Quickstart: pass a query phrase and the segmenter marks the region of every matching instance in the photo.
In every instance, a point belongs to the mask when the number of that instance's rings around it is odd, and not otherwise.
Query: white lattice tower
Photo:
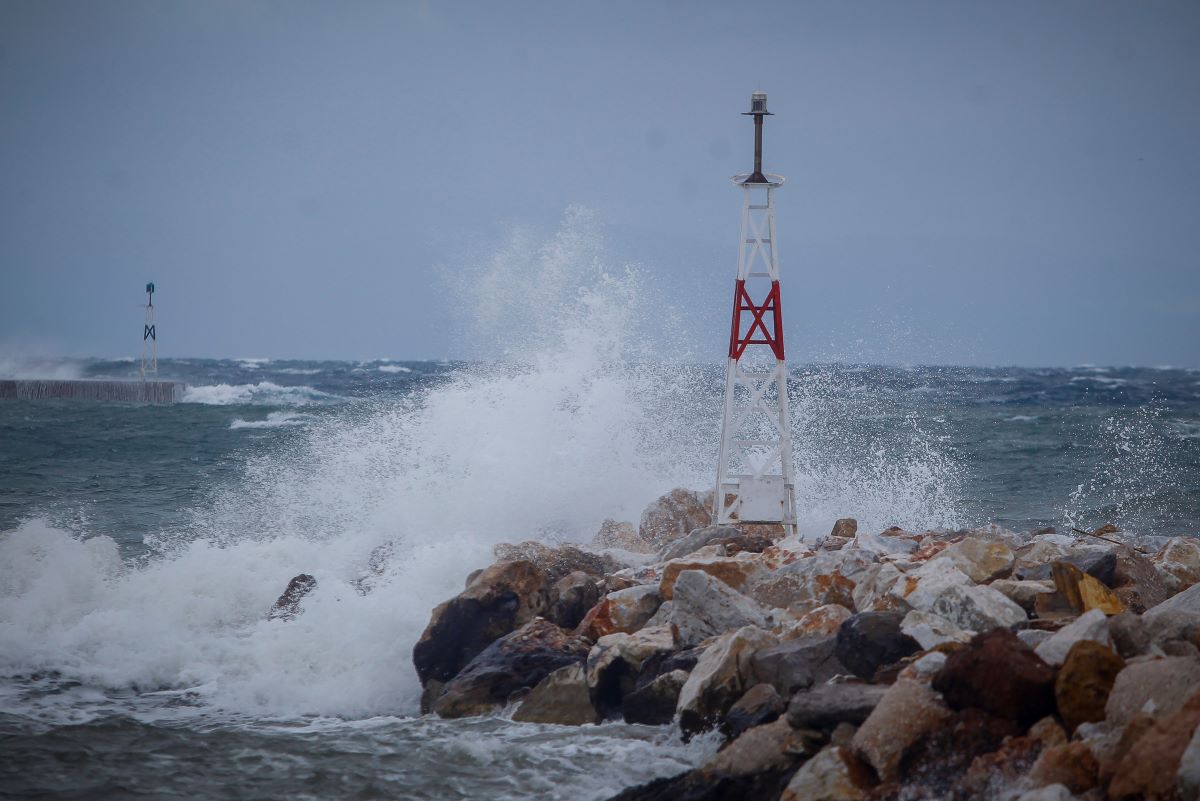
[[[761,172],[762,122],[767,115],[765,93],[753,93],[750,113],[755,123],[755,172],[732,177],[743,190],[743,210],[724,398],[724,411],[714,511],[718,523],[782,523],[789,535],[796,531],[791,432],[774,211],[774,192],[785,182],[781,176]]]
[[[140,370],[142,380],[145,381],[149,372],[156,380],[158,375],[157,360],[157,350],[155,316],[153,301],[153,294],[156,286],[149,282],[146,286],[147,299],[143,341],[143,347]]]

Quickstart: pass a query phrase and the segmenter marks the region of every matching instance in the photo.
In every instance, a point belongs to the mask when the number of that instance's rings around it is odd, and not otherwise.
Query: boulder
[[[690,570],[680,573],[673,587],[672,607],[667,620],[676,638],[678,648],[691,648],[706,639],[743,626],[770,627],[769,619],[766,613],[749,598],[739,593],[717,578],[703,571]]]
[[[680,693],[677,708],[681,728],[687,736],[717,725],[728,710],[752,683],[750,669],[750,660],[755,651],[773,644],[774,640],[768,633],[754,626],[747,626],[721,635],[704,653],[690,674]]]
[[[1058,785],[1066,787],[1071,793],[1081,794],[1097,786],[1099,782],[1099,763],[1086,743],[1076,741],[1048,747],[1044,749],[1030,770],[1029,779],[1034,787],[1044,787]]]
[[[1143,617],[1148,622],[1169,612],[1179,612],[1200,613],[1200,584],[1197,584],[1146,610]]]
[[[292,578],[285,589],[268,612],[267,620],[275,620],[290,621],[302,613],[301,600],[317,588],[317,580],[310,574],[301,574]]]
[[[858,525],[857,520],[853,518],[841,518],[836,521],[830,533],[830,537],[850,539],[856,536]]]
[[[545,617],[563,628],[574,629],[599,600],[601,591],[600,584],[595,577],[582,571],[573,571],[557,581],[549,590],[549,607]]]
[[[1192,537],[1176,537],[1170,539],[1151,560],[1159,571],[1172,577],[1180,590],[1200,582],[1200,538]]]
[[[833,635],[821,637],[791,640],[766,646],[754,652],[750,661],[750,676],[757,683],[770,683],[781,695],[786,696],[824,682],[835,676],[846,672],[846,668],[836,657],[837,637]]]
[[[834,635],[845,621],[851,617],[853,612],[849,609],[839,604],[827,604],[818,607],[802,616],[800,620],[790,625],[785,625],[778,637],[783,640]]]
[[[954,585],[942,592],[929,610],[945,618],[962,630],[977,632],[986,632],[994,628],[1011,626],[1027,620],[1027,615],[1022,608],[999,592],[987,586]]]
[[[551,546],[537,541],[525,541],[518,544],[501,543],[495,546],[493,550],[498,561],[530,561],[545,571],[548,584],[553,584],[563,577],[575,571],[580,571],[596,577],[601,578],[624,567],[609,555],[588,552],[572,545]]]
[[[742,591],[750,578],[762,570],[758,563],[747,558],[725,557],[707,557],[676,559],[668,562],[663,566],[659,589],[659,593],[663,600],[673,600],[674,586],[680,574],[686,571],[702,571],[720,580],[733,589]]]
[[[1118,596],[1130,610],[1140,614],[1162,603],[1172,596],[1174,581],[1166,578],[1159,572],[1151,561],[1130,548],[1121,547],[1116,550],[1117,563],[1114,574],[1114,586]]]
[[[822,574],[812,574],[797,572],[778,572],[756,582],[747,592],[758,603],[765,608],[781,608],[802,615],[818,607],[834,604],[849,608],[854,606],[853,593],[855,586],[853,582],[838,573]]]
[[[1168,715],[1179,709],[1184,703],[1200,686],[1200,661],[1187,657],[1165,657],[1165,658],[1131,662],[1117,676],[1106,703],[1105,716],[1109,723],[1117,727],[1125,727],[1138,712],[1149,711],[1156,715]]]
[[[962,798],[956,786],[978,758],[996,752],[1006,740],[1020,734],[1020,727],[1013,721],[993,716],[976,707],[957,711],[948,719],[924,732],[919,739],[907,748],[898,768],[898,774],[905,796],[917,798]]]
[[[987,540],[971,536],[950,545],[941,552],[938,558],[947,560],[977,583],[983,583],[1008,576],[1012,571],[1015,557],[1012,550],[1005,542],[998,540]]]
[[[1131,612],[1125,612],[1108,619],[1109,632],[1116,650],[1121,656],[1127,659],[1146,653],[1149,649],[1151,642],[1147,627],[1142,617]]]
[[[708,778],[752,776],[790,770],[808,750],[810,744],[804,733],[794,730],[782,719],[746,730],[697,769],[697,773]]]
[[[696,529],[681,537],[665,544],[659,554],[664,561],[683,558],[702,548],[719,541],[737,538],[742,534],[737,527],[728,525],[711,525]]]
[[[1056,678],[1055,685],[1056,704],[1060,715],[1072,732],[1082,723],[1102,721],[1105,716],[1105,706],[1117,676],[1125,666],[1125,661],[1104,644],[1088,639],[1081,639],[1071,647]]]
[[[532,562],[522,561],[497,563],[487,568],[459,595],[433,609],[430,622],[413,649],[413,661],[422,686],[431,680],[448,681],[493,642],[544,613],[549,602],[547,573]]]
[[[586,667],[586,681],[591,693],[592,702],[604,716],[615,714],[622,706],[622,699],[635,690],[638,678],[647,662],[661,657],[674,651],[674,641],[670,630],[666,627],[644,628],[634,634],[622,633],[611,634],[600,638],[587,654]]]
[[[861,801],[877,782],[871,770],[848,748],[830,745],[802,766],[792,778],[779,801]]]
[[[920,650],[919,644],[901,630],[903,616],[894,612],[862,612],[851,617],[840,627],[836,640],[835,657],[858,677],[872,679],[879,668],[892,664]]]
[[[1056,590],[1052,581],[1043,581],[1000,579],[989,584],[992,588],[1000,592],[1020,606],[1028,613],[1033,613],[1038,596],[1051,594]]]
[[[934,678],[932,686],[941,693],[952,708],[959,709],[978,707],[994,715],[1028,724],[1052,713],[1055,707],[1054,691],[1055,671],[1013,633],[1006,629],[997,629],[974,637],[965,648],[950,653],[940,673]]]
[[[1017,560],[1013,575],[1020,580],[1044,581],[1053,578],[1051,565],[1055,562],[1065,562],[1075,567],[1085,574],[1090,575],[1108,587],[1115,586],[1117,557],[1115,549],[1110,547],[1078,546],[1067,548],[1052,547],[1039,554],[1039,561],[1033,562],[1029,559],[1036,552],[1036,545],[1034,551]]]
[[[774,721],[784,712],[786,705],[776,689],[770,684],[761,683],[753,686],[745,692],[739,700],[730,708],[725,717],[723,729],[728,737],[735,738],[748,729]]]
[[[651,681],[637,688],[622,699],[621,706],[622,714],[626,722],[649,725],[663,725],[671,723],[675,716],[679,695],[689,675],[686,670],[673,670],[656,677]]]
[[[909,608],[927,612],[933,611],[939,598],[952,587],[969,587],[973,581],[953,563],[938,557],[907,573],[890,588],[890,595],[902,603],[897,608]]]
[[[853,737],[853,747],[874,768],[881,780],[888,782],[899,778],[900,765],[910,748],[930,732],[946,724],[953,716],[936,692],[923,683],[899,679],[886,692]]]
[[[840,724],[861,725],[870,715],[886,692],[888,687],[850,682],[820,684],[807,691],[796,692],[788,705],[787,716],[788,722],[797,729],[810,729],[822,731],[831,731]]]
[[[580,725],[599,722],[600,717],[592,704],[583,664],[574,663],[553,671],[527,694],[513,714],[513,720],[521,722],[573,725]]]
[[[945,643],[964,643],[970,640],[972,635],[958,628],[948,620],[938,615],[913,609],[902,619],[901,632],[917,641],[922,649],[928,650]]]
[[[1078,615],[1096,609],[1108,615],[1115,615],[1125,611],[1123,603],[1116,593],[1103,584],[1097,579],[1083,572],[1077,567],[1066,562],[1058,561],[1051,564],[1052,577],[1057,591]]]
[[[661,606],[661,598],[656,587],[652,585],[637,585],[626,589],[610,592],[586,613],[578,626],[576,633],[594,640],[612,633],[633,633],[649,623]]]
[[[1176,785],[1182,801],[1198,801],[1200,797],[1200,728],[1193,735],[1181,757],[1177,777]]]
[[[518,693],[536,686],[557,669],[581,662],[585,659],[591,644],[585,639],[573,636],[543,618],[536,618],[520,629],[501,638],[484,649],[456,676],[446,684],[433,707],[440,716],[452,718],[484,714],[506,704]]]
[[[1200,612],[1180,610],[1168,610],[1152,616],[1148,615],[1144,617],[1143,622],[1144,630],[1150,642],[1161,647],[1168,642],[1174,640],[1181,640],[1191,642],[1200,641]]]
[[[1105,613],[1097,609],[1093,609],[1056,632],[1036,648],[1037,654],[1048,664],[1056,666],[1063,664],[1071,648],[1080,640],[1090,640],[1111,648],[1112,642]]]
[[[852,544],[853,548],[870,552],[879,556],[892,555],[905,555],[913,553],[918,548],[918,542],[911,533],[898,528],[892,528],[879,534],[871,534],[861,531],[857,532]]]
[[[902,592],[898,595],[891,592],[892,588],[903,578],[904,574],[891,562],[882,562],[869,566],[858,579],[852,595],[854,611],[907,611],[910,607],[903,599]]]
[[[612,549],[628,551],[635,553],[648,554],[654,553],[654,548],[650,543],[642,539],[635,527],[630,522],[620,522],[610,519],[605,519],[590,545],[598,549]]]
[[[1183,757],[1200,723],[1200,693],[1193,696],[1175,712],[1161,714],[1151,726],[1132,746],[1118,764],[1108,789],[1108,797],[1114,801],[1171,801],[1177,798],[1177,779]]]
[[[1044,642],[1054,635],[1052,631],[1036,629],[1021,629],[1016,631],[1018,638],[1028,646],[1035,649]]]
[[[657,549],[698,529],[709,526],[712,522],[714,493],[677,488],[662,496],[647,506],[641,515],[639,534],[642,539],[650,543]]]

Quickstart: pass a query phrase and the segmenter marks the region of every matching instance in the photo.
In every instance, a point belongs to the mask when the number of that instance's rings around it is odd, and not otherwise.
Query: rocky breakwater
[[[446,716],[510,713],[515,720],[577,725],[612,719],[678,727],[685,738],[715,729],[726,743],[708,762],[686,773],[627,789],[617,799],[784,799],[788,801],[987,799],[1018,801],[1200,799],[1200,539],[1129,538],[1110,528],[1099,537],[1068,537],[1049,529],[1020,533],[993,526],[963,531],[859,531],[852,520],[841,520],[829,537],[812,545],[780,538],[781,530],[712,526],[705,495],[678,489],[649,507],[638,526],[607,521],[589,546],[522,544],[497,548],[497,563],[471,576],[463,592],[439,606],[413,652],[427,711]]]

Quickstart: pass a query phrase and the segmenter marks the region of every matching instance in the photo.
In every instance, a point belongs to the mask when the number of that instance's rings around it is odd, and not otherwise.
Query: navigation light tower
[[[143,348],[140,371],[142,380],[146,380],[147,373],[152,373],[156,380],[158,375],[157,362],[157,352],[155,318],[153,299],[153,294],[156,286],[151,282],[146,285],[147,300],[143,340]]]

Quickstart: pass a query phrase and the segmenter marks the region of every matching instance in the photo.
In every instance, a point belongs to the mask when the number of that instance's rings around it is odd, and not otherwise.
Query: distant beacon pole
[[[157,364],[157,355],[156,332],[153,299],[153,294],[156,286],[152,282],[146,284],[147,301],[143,340],[143,348],[140,371],[142,380],[146,379],[147,373],[152,373],[156,380],[158,375]]]
[[[788,536],[796,532],[792,446],[778,264],[775,243],[774,191],[784,183],[784,177],[762,172],[762,133],[764,117],[768,115],[766,93],[754,92],[748,116],[754,117],[755,135],[754,172],[733,176],[732,181],[743,188],[744,197],[738,265],[726,376],[721,444],[714,508],[717,523],[782,523]]]

